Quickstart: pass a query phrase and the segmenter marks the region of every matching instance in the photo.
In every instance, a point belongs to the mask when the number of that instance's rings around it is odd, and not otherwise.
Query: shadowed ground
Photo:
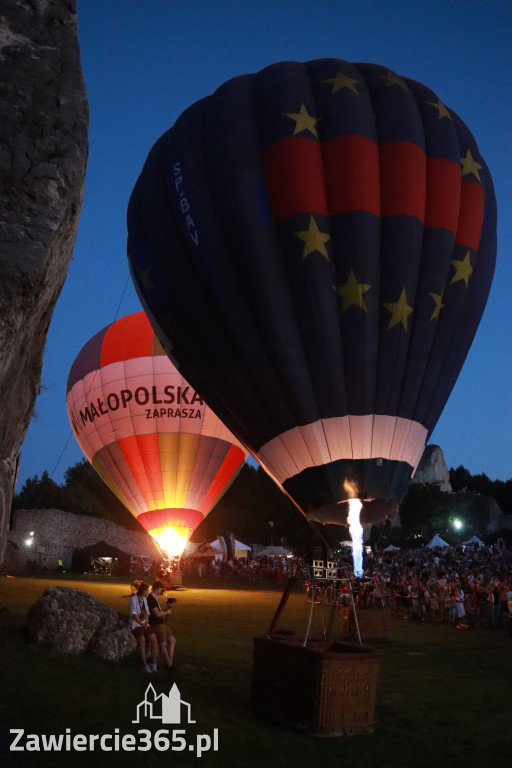
[[[0,707],[0,765],[5,766],[113,766],[137,766],[149,756],[153,765],[256,767],[263,765],[309,767],[329,765],[406,768],[489,766],[507,762],[512,748],[510,725],[510,682],[512,678],[511,638],[508,630],[473,629],[461,632],[450,626],[425,625],[393,618],[393,640],[371,642],[382,654],[377,691],[375,733],[365,736],[318,739],[254,717],[249,704],[253,636],[265,635],[280,598],[281,587],[248,582],[191,580],[173,594],[179,598],[170,622],[177,637],[176,672],[173,677],[163,671],[143,677],[135,658],[111,666],[90,656],[68,657],[31,642],[24,628],[27,610],[49,583],[71,586],[88,591],[115,609],[126,612],[129,594],[128,581],[88,579],[72,580],[58,577],[0,579],[0,615],[0,643],[3,661]],[[9,753],[10,728],[24,728],[27,733],[81,733],[134,732],[141,726],[130,723],[150,681],[158,693],[167,693],[173,681],[177,683],[183,700],[189,702],[195,725],[187,725],[187,739],[195,740],[197,734],[211,734],[218,728],[219,751],[204,752],[201,758],[186,751],[141,753],[113,752]],[[279,626],[299,633],[305,628],[306,608],[302,591],[293,593]],[[313,632],[320,633],[324,617],[319,609],[315,615]],[[291,696],[301,695],[300,680]]]

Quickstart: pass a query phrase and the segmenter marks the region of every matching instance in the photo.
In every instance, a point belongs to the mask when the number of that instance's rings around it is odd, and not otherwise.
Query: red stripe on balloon
[[[120,319],[110,326],[104,340],[101,355],[101,366],[134,358],[152,356],[153,352],[153,331],[148,319],[143,313],[135,313]]]
[[[161,496],[161,492],[155,492],[154,485],[156,468],[158,463],[158,472],[160,476],[160,488],[162,484],[158,442],[158,434],[128,437],[117,442],[128,464],[131,474],[139,489],[146,507],[150,506],[155,496]]]
[[[272,213],[275,221],[281,221],[294,215],[306,213],[328,215],[324,184],[322,155],[319,143],[313,140],[298,138],[290,138],[277,142],[263,151],[262,159]]]
[[[423,223],[425,215],[426,193],[426,157],[422,148],[415,144],[408,142],[391,142],[380,145],[379,151],[381,178],[381,201],[383,217],[407,215],[416,217]]]
[[[244,452],[237,446],[232,445],[229,449],[209,489],[205,495],[200,505],[201,511],[206,514],[219,497],[226,489],[227,484],[232,480],[234,475],[245,460]]]
[[[477,250],[479,249],[481,235],[483,223],[485,203],[485,191],[483,186],[475,182],[467,180],[462,180],[460,213],[456,237],[456,243]]]
[[[451,160],[440,158],[427,158],[427,173],[425,227],[440,228],[449,230],[456,234],[459,217],[461,194],[461,176],[459,163]]]
[[[204,515],[198,510],[182,508],[166,508],[162,509],[157,509],[142,513],[137,518],[138,522],[148,531],[157,528],[164,527],[187,527],[193,530],[204,520]]]
[[[346,135],[331,139],[322,144],[322,149],[325,177],[325,186],[329,211],[331,215],[354,211],[365,211],[377,216],[381,214],[380,197],[380,177],[378,148],[375,142],[365,137],[356,135]]]
[[[151,496],[153,500],[160,499],[164,497],[162,472],[160,454],[160,447],[158,439],[158,433],[137,436],[137,441],[139,448],[147,479],[151,489]]]

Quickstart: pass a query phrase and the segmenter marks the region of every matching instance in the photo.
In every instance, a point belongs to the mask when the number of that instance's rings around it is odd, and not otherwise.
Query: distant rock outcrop
[[[38,601],[30,608],[27,619],[27,625],[30,635],[40,642],[50,645],[60,651],[71,654],[79,654],[88,650],[106,661],[119,661],[136,649],[136,642],[128,624],[128,619],[123,620],[115,610],[103,604],[90,594],[82,591],[66,587],[48,586]]]
[[[82,199],[87,155],[88,107],[79,54],[75,0],[2,0],[0,11],[0,65],[2,70],[0,108],[0,399],[2,406],[0,413],[0,565],[3,556],[20,446],[26,433],[39,387],[45,341],[53,310],[68,270],[76,235]]]
[[[411,482],[428,485],[436,485],[443,492],[452,493],[452,488],[450,482],[450,475],[444,457],[442,449],[436,445],[427,445]]]

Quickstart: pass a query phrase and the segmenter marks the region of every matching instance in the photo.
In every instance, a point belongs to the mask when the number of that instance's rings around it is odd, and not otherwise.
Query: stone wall
[[[2,571],[8,573],[19,573],[31,568],[56,570],[58,560],[61,559],[66,570],[70,568],[74,549],[80,549],[104,541],[132,555],[145,554],[159,561],[160,555],[151,536],[147,533],[131,531],[110,521],[90,516],[77,515],[59,510],[19,510],[13,513],[12,529],[8,533],[7,544]],[[33,532],[32,542],[30,546],[25,543],[30,537]]]

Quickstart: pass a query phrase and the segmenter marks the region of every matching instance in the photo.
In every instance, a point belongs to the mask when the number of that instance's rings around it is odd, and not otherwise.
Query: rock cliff
[[[436,445],[427,445],[411,483],[419,483],[427,485],[437,485],[442,492],[452,493],[452,488],[450,482],[450,477],[442,449]]]
[[[49,324],[71,260],[82,200],[87,155],[88,105],[80,64],[75,0],[2,0],[0,7],[0,65],[2,70],[0,108],[0,399],[2,406],[0,413],[0,564],[3,558],[8,521],[20,446],[25,436],[39,389],[44,347]]]

